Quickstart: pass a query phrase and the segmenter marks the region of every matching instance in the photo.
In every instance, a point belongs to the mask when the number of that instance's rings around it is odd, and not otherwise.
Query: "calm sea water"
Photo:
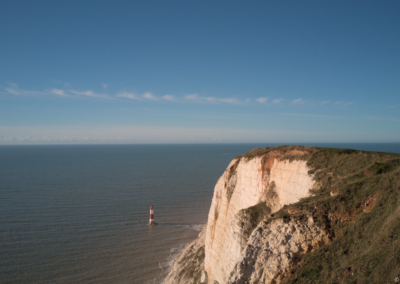
[[[215,183],[233,158],[256,147],[275,146],[276,144],[233,144],[227,145],[100,145],[70,146],[0,146],[0,283],[160,283],[168,272],[170,263],[185,244],[198,236],[198,226],[206,222]],[[400,144],[312,144],[316,146],[346,148],[400,153]],[[148,226],[150,204],[154,205],[156,226]]]

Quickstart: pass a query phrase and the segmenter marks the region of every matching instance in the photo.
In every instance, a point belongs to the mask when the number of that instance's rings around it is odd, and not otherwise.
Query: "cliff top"
[[[400,276],[400,155],[391,153],[371,152],[348,149],[337,149],[294,146],[280,146],[272,148],[256,148],[236,158],[250,159],[278,153],[281,159],[298,159],[305,160],[318,185],[318,189],[312,190],[312,196],[304,199],[297,203],[286,206],[276,213],[269,216],[264,222],[269,222],[280,217],[286,222],[295,219],[305,219],[312,215],[318,225],[330,234],[332,242],[305,256],[303,260],[294,267],[285,281],[290,283],[383,283],[387,279],[393,279]]]
[[[366,151],[350,149],[329,148],[317,147],[306,146],[286,145],[281,145],[275,147],[255,148],[249,151],[242,155],[235,157],[237,159],[244,158],[249,159],[253,159],[253,158],[262,156],[271,152],[279,152],[285,155],[293,156],[296,152],[301,155],[308,154],[314,154],[319,152],[323,152],[326,154],[330,153],[342,154],[358,153],[360,152],[364,153],[384,155],[399,156],[399,154],[394,153]]]

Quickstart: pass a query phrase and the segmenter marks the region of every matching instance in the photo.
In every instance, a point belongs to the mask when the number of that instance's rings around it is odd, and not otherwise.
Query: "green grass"
[[[280,146],[274,147],[256,148],[251,150],[243,155],[235,157],[238,159],[245,158],[246,160],[250,160],[256,157],[259,157],[267,154],[273,151],[280,151],[281,153],[285,153],[291,150],[300,150],[307,151],[307,150],[312,148],[313,147],[302,146],[286,145],[282,145]]]
[[[332,242],[319,249],[305,256],[299,264],[292,269],[285,283],[394,283],[393,279],[400,276],[400,155],[388,153],[369,152],[346,149],[308,148],[309,155],[284,157],[291,160],[296,159],[305,160],[316,180],[320,186],[318,190],[314,191],[315,195],[304,199],[297,203],[283,208],[269,218],[282,218],[286,222],[294,218],[304,218],[309,214],[313,215],[318,225],[326,230],[331,236]],[[377,196],[375,206],[370,213],[365,213],[364,209],[373,196]],[[288,207],[296,208],[296,214],[288,214]],[[334,189],[338,189],[338,195],[332,197],[330,193]]]
[[[245,242],[247,242],[248,238],[253,231],[261,221],[265,218],[271,213],[271,209],[267,206],[265,202],[261,202],[251,207],[241,210],[239,214],[241,219],[240,219],[242,230],[242,235]]]

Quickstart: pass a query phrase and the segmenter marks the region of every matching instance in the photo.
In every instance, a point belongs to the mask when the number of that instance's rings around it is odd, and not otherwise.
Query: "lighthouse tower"
[[[150,226],[152,224],[154,224],[154,214],[153,205],[151,205],[150,208],[150,218],[149,222]]]

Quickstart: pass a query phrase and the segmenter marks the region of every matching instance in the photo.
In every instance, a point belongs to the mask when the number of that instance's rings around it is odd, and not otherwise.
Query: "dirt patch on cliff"
[[[340,188],[336,187],[332,189],[330,193],[331,196],[335,196],[339,194],[339,189]]]
[[[368,197],[364,205],[363,213],[369,213],[375,208],[376,202],[379,197],[382,193],[390,184],[390,183],[391,182],[387,181],[382,185],[382,189],[378,191],[374,194],[372,196]]]
[[[265,188],[269,186],[269,179],[271,170],[275,161],[278,157],[279,156],[273,155],[273,156],[266,154],[268,155],[263,156],[261,160],[262,178],[262,182]]]
[[[241,156],[237,156],[236,158],[244,158],[248,160],[268,154],[271,156],[299,156],[307,154],[310,154],[310,149],[314,148],[312,147],[303,146],[285,145],[281,145],[283,146],[272,147],[274,148],[269,147],[261,148],[256,148],[248,152]]]
[[[302,148],[304,147],[294,146],[280,146],[275,148],[253,149],[256,150],[254,153],[249,152],[244,155],[246,157],[251,157],[262,156],[261,160],[262,180],[264,186],[264,190],[269,187],[269,179],[271,170],[274,164],[275,160],[290,157],[297,157],[310,154],[310,152]],[[246,158],[249,159],[251,158]]]
[[[368,177],[372,175],[374,172],[371,170],[366,170],[364,173],[364,175]]]
[[[364,206],[366,207],[363,210],[364,213],[370,213],[372,209],[376,208],[375,207],[376,201],[379,196],[382,192],[382,191],[383,190],[379,191],[372,196],[368,198]]]

